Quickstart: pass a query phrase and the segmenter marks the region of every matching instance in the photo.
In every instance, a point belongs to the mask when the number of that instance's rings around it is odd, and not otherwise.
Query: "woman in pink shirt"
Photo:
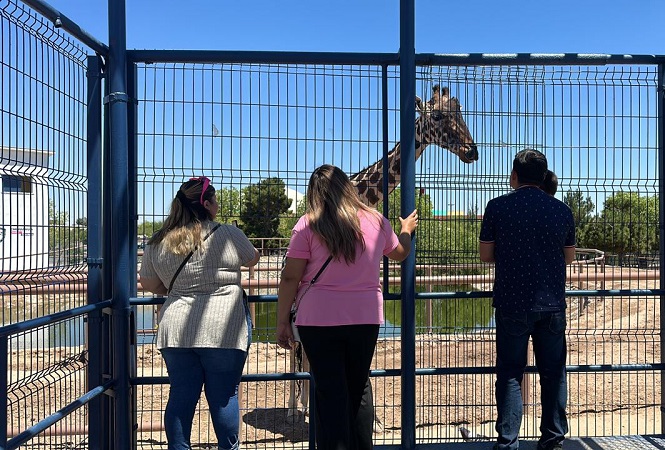
[[[307,194],[307,211],[294,227],[279,287],[278,306],[277,342],[282,348],[290,348],[294,343],[289,318],[291,305],[297,297],[299,304],[296,322],[304,350],[309,360],[316,388],[317,448],[322,449],[354,449],[367,430],[359,429],[373,424],[356,420],[383,317],[383,298],[379,278],[380,263],[384,255],[396,261],[403,261],[411,250],[411,234],[418,225],[417,211],[412,212],[406,219],[400,218],[401,234],[397,237],[387,219],[361,201],[354,186],[343,171],[333,165],[322,165],[314,171],[310,178]],[[332,260],[303,297],[309,283],[331,255]]]

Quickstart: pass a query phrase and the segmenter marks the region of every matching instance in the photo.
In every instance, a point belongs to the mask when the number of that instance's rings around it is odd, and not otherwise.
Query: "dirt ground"
[[[604,297],[573,297],[569,299],[568,324],[569,365],[647,364],[660,362],[660,321],[657,297],[608,296]],[[569,373],[569,423],[571,436],[600,436],[661,433],[661,381],[659,371]],[[486,436],[494,436],[494,374],[419,375],[416,379],[416,439],[421,443],[459,440],[461,426]],[[241,385],[241,438],[245,448],[303,448],[307,445],[309,416],[288,406],[291,381],[258,381]],[[490,327],[479,332],[444,335],[418,334],[416,346],[416,368],[484,368],[490,371],[494,364],[494,330]],[[29,398],[41,398],[52,407],[80,391],[84,380],[71,365],[48,373],[59,384],[68,382],[71,388],[55,389],[46,384],[41,390],[21,388],[10,399],[10,429],[23,429],[31,421],[18,416],[39,417],[50,407],[32,407]],[[139,448],[164,448],[165,440],[161,421],[168,394],[167,386],[150,385],[137,387],[138,434]],[[401,381],[399,377],[379,377],[373,379],[376,414],[380,422],[375,428],[375,443],[380,444],[399,443],[401,423],[400,407]],[[595,281],[593,271],[577,272],[570,277],[571,289],[649,289],[657,286],[653,271],[606,268],[604,281]],[[46,361],[75,360],[78,349],[59,350],[56,355],[47,356],[38,351],[15,352],[11,357],[10,383],[26,384],[23,380],[47,369]],[[289,353],[272,343],[254,343],[251,348],[245,374],[290,373]],[[525,404],[524,437],[537,437],[539,414],[538,399],[540,394],[537,375],[527,375],[524,386]],[[397,369],[401,363],[401,341],[395,337],[379,340],[373,365],[373,369]],[[165,376],[162,360],[153,345],[138,346],[136,356],[138,376]],[[201,443],[199,449],[215,441],[203,398],[193,428],[193,442]],[[611,282],[612,276],[621,277],[622,281]],[[85,418],[81,417],[74,422],[85,423]],[[36,394],[45,390],[51,394]]]

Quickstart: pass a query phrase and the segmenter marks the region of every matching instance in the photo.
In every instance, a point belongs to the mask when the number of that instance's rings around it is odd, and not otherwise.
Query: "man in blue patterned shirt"
[[[575,256],[575,226],[572,213],[568,206],[539,189],[547,171],[547,160],[541,152],[526,148],[515,156],[510,178],[511,192],[491,200],[486,207],[481,228],[479,249],[482,262],[495,262],[494,299],[496,326],[496,360],[497,442],[495,450],[518,450],[518,437],[522,419],[521,383],[527,362],[528,340],[532,337],[537,369],[540,376],[542,412],[538,450],[560,450],[568,428],[566,414],[567,385],[566,381],[565,296],[566,265],[572,262]]]

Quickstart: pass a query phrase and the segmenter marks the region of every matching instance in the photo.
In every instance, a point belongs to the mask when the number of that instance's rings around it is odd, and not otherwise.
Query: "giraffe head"
[[[466,163],[471,163],[478,160],[478,150],[461,113],[462,108],[458,99],[449,95],[449,90],[446,86],[441,90],[438,85],[433,87],[432,99],[424,103],[420,98],[416,97],[416,108],[420,114],[416,124],[416,141],[423,145],[434,144],[447,149],[452,153],[458,156],[460,160]]]

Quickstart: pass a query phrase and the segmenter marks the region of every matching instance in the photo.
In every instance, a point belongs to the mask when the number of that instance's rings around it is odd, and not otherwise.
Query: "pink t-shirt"
[[[355,262],[349,265],[343,260],[332,260],[315,283],[300,301],[301,295],[330,255],[326,247],[309,226],[309,221],[306,215],[302,216],[294,227],[286,257],[308,260],[296,297],[300,302],[296,321],[296,325],[328,326],[383,323],[383,298],[379,278],[380,264],[383,256],[393,251],[399,244],[398,238],[387,219],[382,216],[359,212],[361,227],[365,242],[364,252],[360,242],[357,246]]]

